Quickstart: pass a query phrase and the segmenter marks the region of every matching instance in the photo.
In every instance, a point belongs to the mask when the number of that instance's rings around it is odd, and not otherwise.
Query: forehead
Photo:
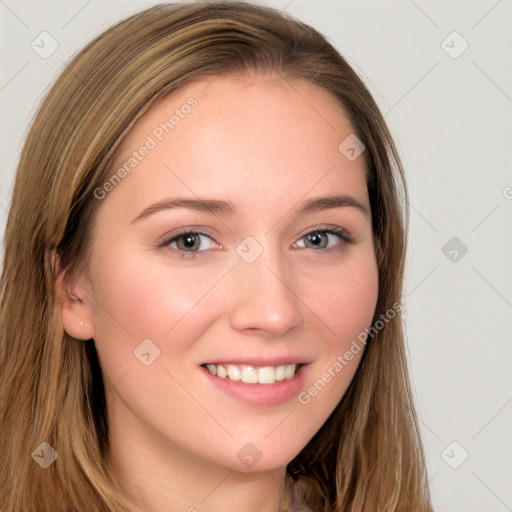
[[[245,193],[285,201],[288,190],[291,198],[314,188],[325,190],[341,186],[355,193],[364,194],[366,187],[363,159],[349,160],[340,152],[339,143],[355,132],[337,99],[328,91],[304,81],[290,80],[276,74],[264,75],[251,75],[216,76],[187,84],[156,102],[137,123],[122,144],[111,171],[124,167],[129,170],[116,193],[123,188],[130,201],[142,196],[149,187],[155,193],[164,191],[194,194],[199,196],[231,194],[241,197]]]
[[[261,142],[254,136],[268,133],[267,142],[287,141],[297,147],[323,141],[325,146],[331,142],[336,151],[340,135],[351,133],[355,131],[349,122],[340,102],[327,90],[303,80],[292,80],[277,74],[254,74],[246,74],[213,76],[189,83],[156,101],[136,124],[124,141],[118,153],[117,162],[126,150],[130,151],[144,142],[146,137],[151,136],[157,143],[171,147],[178,138],[184,139],[188,133],[191,138],[201,133],[202,141],[208,136],[211,141],[218,135],[223,136],[223,143],[229,143],[228,135],[232,135],[231,139],[238,139],[237,135],[248,133],[253,136],[244,141],[244,148],[249,149],[252,141]]]

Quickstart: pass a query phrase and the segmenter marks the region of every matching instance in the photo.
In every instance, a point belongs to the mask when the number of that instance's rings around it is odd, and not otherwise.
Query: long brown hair
[[[379,294],[374,323],[393,308],[396,313],[368,338],[364,355],[350,387],[325,424],[287,468],[287,481],[295,480],[305,503],[315,512],[352,512],[431,511],[423,454],[409,384],[400,311],[403,289],[407,196],[402,167],[385,121],[365,85],[344,59],[315,29],[273,9],[240,2],[158,5],[118,23],[86,46],[67,66],[43,102],[26,139],[18,167],[4,241],[0,323],[2,451],[0,501],[5,512],[56,511],[123,511],[129,506],[113,474],[109,460],[108,425],[102,376],[93,342],[85,343],[68,336],[62,326],[55,288],[55,271],[52,255],[57,253],[68,277],[87,264],[87,251],[97,202],[93,192],[109,179],[109,167],[117,150],[130,129],[155,101],[187,82],[210,76],[249,71],[279,73],[285,80],[303,79],[330,92],[339,102],[363,145],[379,274]],[[33,461],[32,452],[45,441],[58,452],[58,459],[45,470]]]

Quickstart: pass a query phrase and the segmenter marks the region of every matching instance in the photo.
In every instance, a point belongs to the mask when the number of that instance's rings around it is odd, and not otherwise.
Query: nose
[[[294,291],[292,271],[285,266],[279,254],[270,255],[270,251],[265,251],[254,262],[248,263],[240,259],[233,270],[232,280],[233,307],[230,314],[230,324],[234,329],[243,331],[248,330],[261,332],[274,337],[281,336],[303,323],[302,302]]]

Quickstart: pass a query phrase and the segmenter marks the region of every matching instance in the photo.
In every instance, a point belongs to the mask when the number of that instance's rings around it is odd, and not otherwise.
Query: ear
[[[55,283],[56,297],[60,307],[61,313],[61,319],[65,332],[74,338],[84,340],[88,340],[93,338],[95,334],[95,328],[93,318],[93,314],[88,301],[86,299],[86,289],[78,281],[75,277],[69,276],[65,270],[61,268],[59,258],[54,250],[51,255],[52,266],[55,270],[56,281]]]

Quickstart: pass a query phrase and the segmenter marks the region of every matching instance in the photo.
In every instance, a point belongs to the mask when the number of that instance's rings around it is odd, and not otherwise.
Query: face
[[[218,464],[244,472],[282,468],[295,457],[325,422],[346,391],[363,352],[354,353],[351,361],[336,365],[373,318],[378,292],[378,275],[373,245],[369,203],[362,157],[349,160],[337,147],[354,131],[335,100],[328,92],[301,81],[288,82],[277,76],[224,76],[189,84],[156,103],[134,127],[117,154],[109,184],[96,192],[100,202],[92,232],[92,250],[87,271],[76,280],[81,310],[63,311],[63,324],[70,334],[95,341],[106,386],[108,411],[113,433],[119,427],[163,453],[180,453],[189,460]]]

